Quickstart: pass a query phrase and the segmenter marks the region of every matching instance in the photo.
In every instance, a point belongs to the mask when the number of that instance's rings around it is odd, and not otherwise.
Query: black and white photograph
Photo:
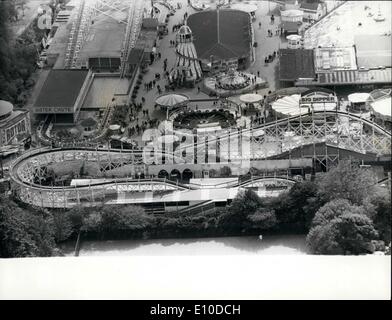
[[[12,300],[386,300],[391,300],[391,185],[392,1],[286,0],[0,0],[0,300]],[[224,314],[236,320],[241,311],[240,304],[195,305],[191,308],[153,303],[142,319]]]

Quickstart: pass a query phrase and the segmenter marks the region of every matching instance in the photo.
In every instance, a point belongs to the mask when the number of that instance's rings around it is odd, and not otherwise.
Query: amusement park
[[[50,14],[52,22],[39,31],[42,36],[37,63],[36,81],[31,96],[22,107],[0,95],[0,120],[1,192],[24,206],[60,212],[68,210],[94,210],[103,206],[139,206],[149,215],[206,215],[217,210],[230,210],[242,194],[250,192],[261,199],[279,199],[304,184],[316,184],[346,162],[360,172],[367,172],[380,190],[390,191],[391,157],[391,14],[391,3],[381,1],[317,1],[153,0],[149,1],[71,0],[56,2],[56,6],[41,5],[37,19]]]

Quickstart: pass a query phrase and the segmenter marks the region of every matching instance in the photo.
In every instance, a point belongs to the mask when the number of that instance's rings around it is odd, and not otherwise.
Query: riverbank
[[[79,252],[79,256],[179,256],[196,255],[200,256],[245,255],[291,255],[295,254],[302,255],[307,254],[306,243],[306,235],[291,235],[264,235],[262,240],[257,236],[218,237],[206,238],[170,239],[128,240],[88,241],[83,241]],[[61,248],[66,257],[74,256],[74,241],[63,244]]]

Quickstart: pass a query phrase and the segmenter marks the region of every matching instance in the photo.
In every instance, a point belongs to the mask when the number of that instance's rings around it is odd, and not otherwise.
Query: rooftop
[[[289,32],[298,32],[302,24],[301,22],[283,21],[282,21],[280,25],[280,27]]]
[[[0,100],[0,117],[2,117],[6,115],[11,113],[13,110],[13,106],[10,102],[2,100]]]
[[[50,72],[34,104],[33,108],[44,107],[73,107],[89,71],[87,70],[77,70],[71,69],[67,70],[59,69],[52,69]]]
[[[249,54],[251,42],[250,33],[250,19],[249,14],[238,10],[222,9],[218,11],[215,10],[199,12],[189,16],[187,22],[193,33],[194,39],[194,43],[199,58],[204,59],[210,59],[211,55],[217,56],[222,59],[227,59],[241,57]]]
[[[332,70],[356,70],[357,68],[355,49],[352,45],[351,47],[327,47],[317,48],[314,50],[315,54],[315,66],[317,72],[329,72]]]
[[[285,49],[281,49],[280,52],[281,55],[280,60],[280,80],[285,81],[293,81],[299,78],[315,78],[314,55],[313,50],[307,50]]]
[[[313,11],[317,11],[318,7],[321,4],[318,2],[303,2],[305,3],[301,3],[300,8],[304,10]]]
[[[139,48],[133,48],[130,52],[128,56],[127,62],[130,64],[134,65],[138,65],[140,62],[142,58],[144,51],[143,49]]]
[[[345,47],[355,45],[354,37],[358,35],[363,35],[376,34],[381,35],[391,31],[392,1],[368,1],[366,4],[372,8],[365,10],[363,1],[347,1],[325,18],[321,20],[305,31],[304,40],[304,47],[308,49],[320,47],[330,47],[334,45],[336,47]],[[386,20],[377,22],[373,18],[377,13],[379,9],[383,14]],[[369,13],[374,16],[368,16]]]
[[[141,30],[141,31],[135,45],[135,48],[141,49],[145,49],[146,53],[147,52],[151,51],[155,44],[157,36],[157,31],[155,30]]]
[[[119,12],[114,10],[106,13],[111,15],[113,17],[108,17],[107,15],[101,14],[94,18],[94,24],[91,25],[88,35],[80,51],[79,57],[82,61],[92,57],[120,57],[121,50],[126,28],[126,24],[119,21],[126,21],[127,15],[126,10]]]
[[[142,22],[142,29],[149,29],[156,30],[158,26],[158,19],[156,18],[144,18]]]
[[[389,36],[373,34],[374,35],[356,35],[354,39],[357,55],[358,66],[368,68],[376,68],[380,66],[390,67],[392,63],[391,49],[391,37]]]

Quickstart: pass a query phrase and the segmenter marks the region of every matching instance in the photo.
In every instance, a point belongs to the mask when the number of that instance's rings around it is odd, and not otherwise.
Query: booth
[[[281,21],[284,22],[302,22],[303,20],[303,11],[299,10],[291,9],[293,10],[289,10],[281,11]]]
[[[348,95],[349,107],[349,111],[354,113],[369,112],[370,109],[368,101],[370,94],[368,93],[355,93]]]
[[[293,34],[286,37],[286,38],[288,41],[288,49],[298,49],[302,47],[302,45],[301,36]]]

